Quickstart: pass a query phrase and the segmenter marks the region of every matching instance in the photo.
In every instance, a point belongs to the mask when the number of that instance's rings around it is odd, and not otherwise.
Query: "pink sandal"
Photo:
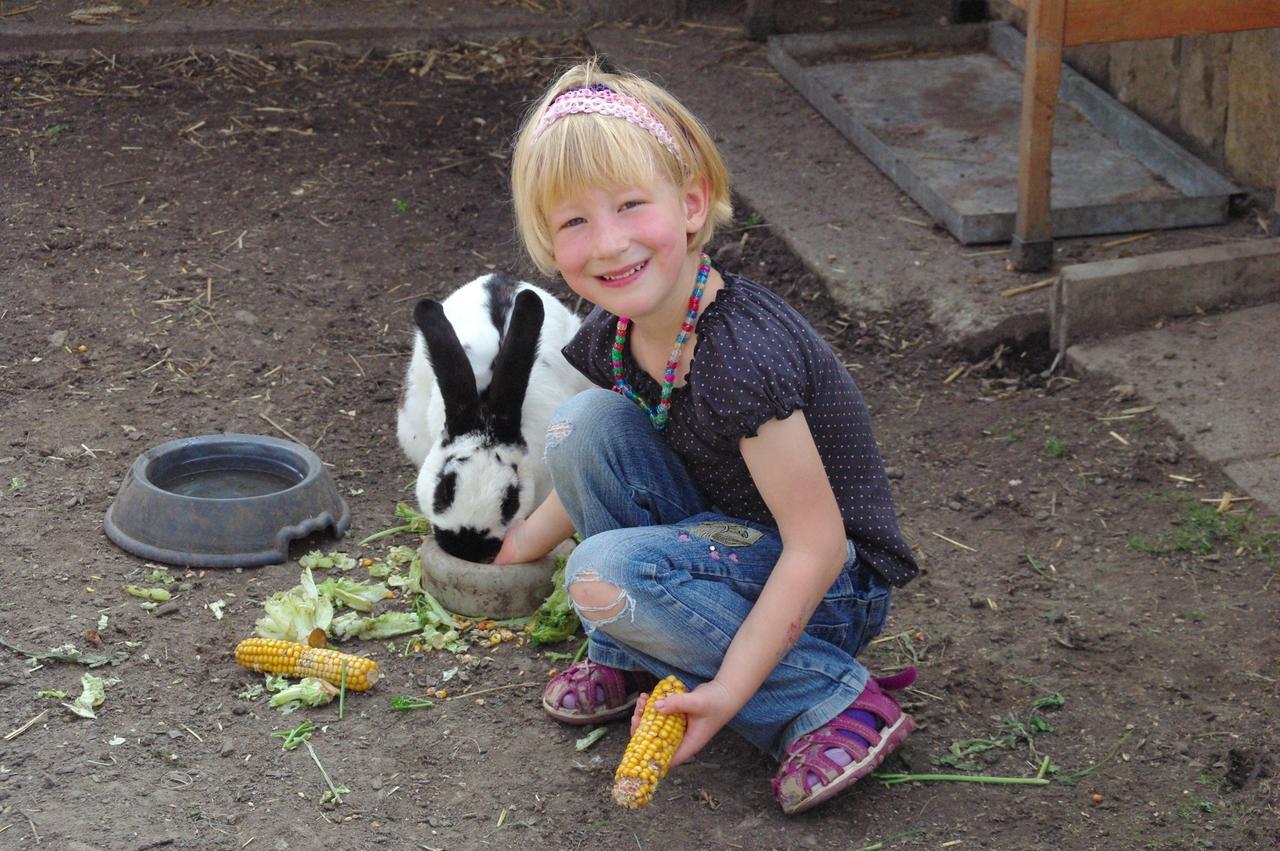
[[[608,722],[630,716],[640,693],[652,688],[657,680],[645,671],[626,671],[599,664],[587,659],[572,665],[552,678],[544,690],[543,709],[555,720],[572,725],[584,725]]]
[[[819,728],[798,738],[785,749],[786,757],[772,783],[774,795],[787,815],[803,812],[833,797],[873,771],[914,729],[912,720],[885,691],[902,689],[915,681],[915,668],[908,668],[894,676],[868,680],[862,693],[849,708]],[[846,713],[852,711],[869,714],[880,723],[877,729]],[[840,757],[848,759],[843,765]]]

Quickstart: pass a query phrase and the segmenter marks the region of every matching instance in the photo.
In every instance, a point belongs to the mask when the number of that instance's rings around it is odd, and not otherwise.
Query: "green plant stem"
[[[586,653],[589,646],[589,640],[584,640],[575,654],[572,661],[575,663],[581,660]]]
[[[374,533],[358,542],[358,546],[364,546],[372,542],[391,535],[412,530],[412,524],[408,524],[396,527]]]
[[[1132,735],[1133,730],[1127,730],[1103,759],[1088,768],[1068,773],[1060,777],[1060,781],[1069,784],[1073,784],[1080,779],[1089,775],[1111,762],[1118,754],[1125,741]]]
[[[333,797],[335,804],[341,804],[342,800],[338,791],[327,772],[320,761],[309,741],[304,742],[309,752],[311,757],[320,771]]]
[[[938,774],[895,774],[875,773],[872,777],[887,785],[909,782],[930,781],[961,782],[969,782],[991,784],[1016,785],[1048,785],[1050,781],[1041,777],[1032,778],[982,775]]]
[[[1050,766],[1050,758],[1047,754],[1043,759],[1035,779],[1043,779]]]
[[[310,737],[315,728],[313,722],[306,720],[293,729],[272,732],[270,736],[283,739],[282,749],[286,751],[293,749]]]

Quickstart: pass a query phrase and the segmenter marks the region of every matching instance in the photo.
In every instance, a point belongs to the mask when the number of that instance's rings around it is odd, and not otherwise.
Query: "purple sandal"
[[[615,669],[586,659],[572,665],[552,678],[544,690],[543,709],[555,720],[572,725],[586,725],[606,722],[628,717],[631,713],[640,693],[652,688],[657,680],[646,672]]]
[[[773,793],[787,815],[803,812],[831,798],[874,770],[913,730],[913,721],[885,691],[904,688],[914,682],[916,673],[913,667],[891,677],[869,679],[862,693],[849,708],[819,728],[798,738],[786,748],[784,761],[772,782]]]

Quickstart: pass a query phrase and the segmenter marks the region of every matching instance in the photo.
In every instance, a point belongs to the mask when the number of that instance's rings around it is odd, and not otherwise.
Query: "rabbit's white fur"
[[[581,320],[547,292],[528,283],[518,282],[504,318],[504,334],[515,296],[526,289],[534,292],[542,302],[544,318],[521,412],[520,429],[525,446],[498,443],[482,432],[469,432],[446,440],[445,406],[421,331],[417,330],[396,428],[400,446],[418,470],[416,494],[419,505],[442,541],[441,530],[469,529],[500,541],[511,521],[527,516],[551,491],[550,477],[543,458],[546,428],[555,410],[564,400],[588,387],[590,383],[562,356],[561,349],[577,331]],[[465,284],[440,303],[445,317],[456,333],[475,376],[477,392],[483,396],[492,379],[492,369],[501,338],[490,312],[495,275],[486,275]],[[439,481],[451,472],[457,488],[448,505],[436,506]],[[512,488],[518,489],[518,507],[511,519],[504,523],[504,501],[513,493]]]

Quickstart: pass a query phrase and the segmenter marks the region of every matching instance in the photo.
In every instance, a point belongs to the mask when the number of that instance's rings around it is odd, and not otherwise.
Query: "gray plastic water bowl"
[[[552,578],[556,568],[556,556],[569,553],[571,544],[564,544],[539,561],[517,564],[497,565],[464,561],[443,551],[431,535],[424,539],[419,551],[423,567],[422,585],[449,611],[472,618],[505,619],[532,615],[554,589]]]
[[[287,561],[290,542],[330,527],[337,538],[351,525],[350,512],[316,453],[301,444],[269,436],[230,433],[206,435],[170,441],[148,449],[135,460],[105,516],[104,529],[109,539],[126,551],[150,560],[194,567],[225,568],[257,566]]]

